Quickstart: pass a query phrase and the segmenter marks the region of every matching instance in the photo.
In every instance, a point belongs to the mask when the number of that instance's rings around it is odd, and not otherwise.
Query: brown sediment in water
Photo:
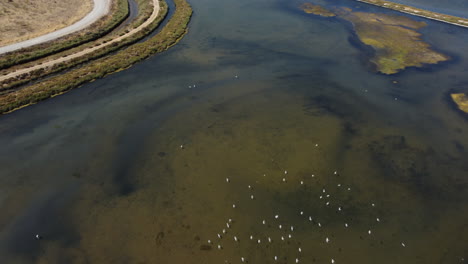
[[[450,59],[450,57],[439,52],[433,50],[428,43],[422,41],[421,35],[417,30],[425,26],[425,22],[420,22],[401,16],[388,15],[378,13],[354,12],[348,8],[339,8],[334,11],[337,16],[352,23],[355,31],[361,42],[373,48],[375,55],[369,60],[375,65],[378,72],[389,75],[397,73],[409,67],[421,67],[427,64],[436,64]],[[315,13],[305,11],[305,9],[301,7],[305,12],[314,14]]]

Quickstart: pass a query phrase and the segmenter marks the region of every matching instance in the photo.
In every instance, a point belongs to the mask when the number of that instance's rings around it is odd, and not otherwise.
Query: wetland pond
[[[370,263],[468,263],[468,119],[450,104],[450,92],[468,90],[468,30],[351,1],[310,1],[328,8],[337,6],[361,12],[399,16],[428,24],[418,30],[420,38],[434,50],[450,57],[448,61],[416,68],[410,67],[391,75],[377,73],[369,60],[374,54],[371,48],[361,43],[351,23],[339,17],[321,17],[305,13],[299,8],[305,1],[265,0],[192,0],[194,13],[188,33],[178,45],[131,68],[86,85],[55,98],[0,117],[0,257],[3,263]]]

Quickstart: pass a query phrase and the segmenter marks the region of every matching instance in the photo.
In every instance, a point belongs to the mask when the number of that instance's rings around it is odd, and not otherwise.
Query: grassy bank
[[[185,34],[192,14],[192,10],[189,4],[184,0],[174,0],[176,5],[176,9],[173,15],[164,28],[158,34],[144,42],[135,44],[122,51],[111,56],[98,59],[82,67],[51,78],[39,83],[31,85],[10,93],[0,96],[0,113],[5,113],[49,98],[65,92],[78,86],[96,79],[101,78],[109,74],[125,69],[138,62],[147,58],[153,54],[166,50],[170,47],[178,42]],[[148,27],[143,34],[146,35],[152,31]],[[156,26],[162,21],[157,19],[153,24]]]
[[[113,5],[109,15],[105,16],[96,22],[90,27],[94,30],[84,30],[59,39],[51,42],[12,52],[0,57],[0,70],[5,69],[20,64],[43,58],[49,55],[63,51],[72,48],[76,47],[84,43],[95,40],[109,33],[124,21],[127,17],[129,13],[128,3],[127,0],[116,0]]]

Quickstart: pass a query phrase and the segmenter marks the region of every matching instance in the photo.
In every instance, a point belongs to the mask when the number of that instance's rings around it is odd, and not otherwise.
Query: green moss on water
[[[338,8],[336,14],[337,16],[352,23],[356,33],[361,42],[366,45],[372,47],[375,52],[374,56],[370,60],[375,66],[377,71],[384,74],[395,74],[409,67],[421,67],[427,64],[436,64],[440,62],[449,60],[450,57],[439,52],[433,50],[428,43],[422,41],[421,35],[417,30],[427,25],[423,22],[420,22],[401,16],[388,15],[379,13],[355,12],[348,8]],[[306,3],[300,7],[306,13],[324,16],[329,13],[334,14],[327,10],[323,7]]]
[[[427,64],[436,64],[450,59],[450,57],[436,51],[432,50],[429,44],[421,40],[421,34],[415,31],[425,26],[425,23],[416,21],[403,17],[383,14],[359,12],[350,12],[342,15],[343,18],[352,22],[359,38],[363,43],[372,47],[375,51],[375,55],[371,58],[371,62],[375,64],[378,71],[384,74],[394,74],[408,67],[421,67]]]

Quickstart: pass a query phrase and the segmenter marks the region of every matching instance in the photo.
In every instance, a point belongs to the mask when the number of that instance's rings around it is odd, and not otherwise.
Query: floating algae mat
[[[329,17],[334,14],[343,19],[352,22],[355,31],[360,41],[366,45],[372,47],[375,52],[374,56],[370,60],[375,66],[377,71],[384,74],[394,74],[403,70],[408,67],[421,67],[427,64],[436,64],[440,62],[450,60],[448,56],[431,49],[429,44],[421,40],[421,34],[416,31],[427,25],[423,22],[419,22],[403,16],[390,15],[379,13],[357,12],[353,11],[349,8],[334,8],[334,11],[330,11],[321,6],[308,3],[301,5],[301,9],[306,13]]]

